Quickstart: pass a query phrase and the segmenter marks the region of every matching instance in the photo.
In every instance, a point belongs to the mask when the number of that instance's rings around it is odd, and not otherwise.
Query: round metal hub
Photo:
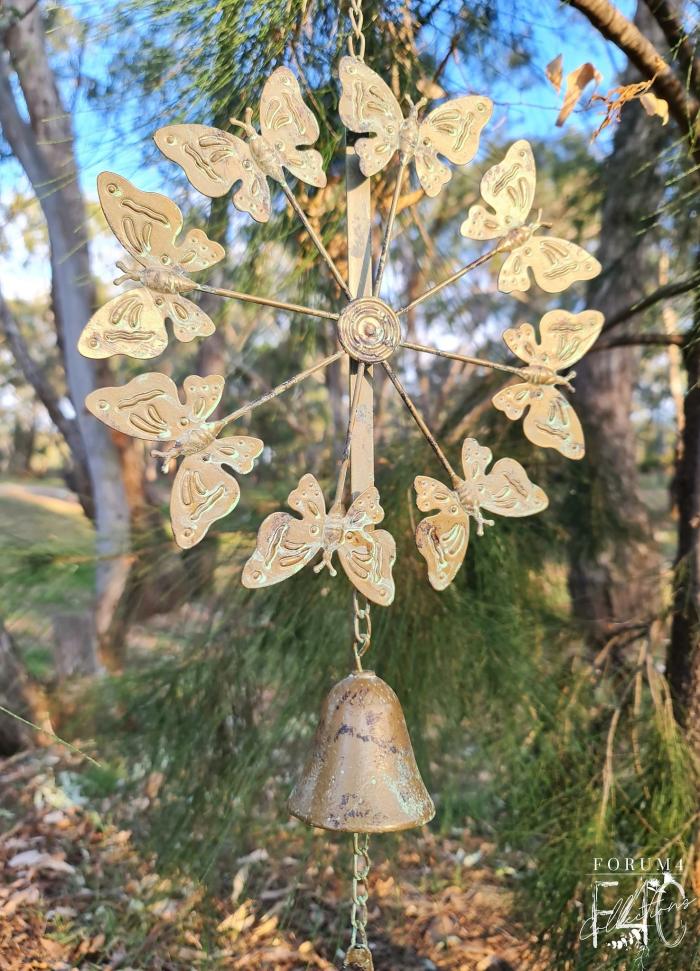
[[[394,311],[378,297],[363,297],[352,301],[341,315],[338,321],[339,340],[344,349],[356,360],[371,364],[382,361],[391,356],[401,340],[401,332],[399,320]]]

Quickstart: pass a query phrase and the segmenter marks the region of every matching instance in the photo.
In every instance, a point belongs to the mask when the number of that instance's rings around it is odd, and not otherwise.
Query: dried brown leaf
[[[567,75],[565,95],[562,107],[556,121],[556,126],[561,127],[569,116],[580,99],[584,90],[590,82],[594,80],[596,87],[602,80],[602,75],[591,62],[586,62]]]
[[[561,86],[563,78],[563,56],[560,52],[545,68],[545,73],[547,78],[558,93],[561,91]]]
[[[656,116],[660,117],[663,125],[667,124],[669,120],[669,106],[667,101],[658,97],[651,92],[648,92],[641,95],[639,99],[644,109],[649,116]]]

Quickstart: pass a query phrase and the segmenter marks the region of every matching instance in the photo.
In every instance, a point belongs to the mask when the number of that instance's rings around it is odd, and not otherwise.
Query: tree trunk
[[[69,392],[77,414],[76,418],[84,448],[84,457],[74,456],[76,464],[83,459],[87,465],[95,512],[96,540],[96,627],[100,643],[108,634],[114,610],[119,600],[129,572],[129,514],[118,454],[107,428],[87,413],[83,405],[86,395],[98,385],[96,366],[77,352],[78,336],[94,308],[94,289],[91,281],[85,222],[85,209],[77,175],[71,118],[63,106],[47,56],[40,6],[33,0],[0,0],[0,13],[9,25],[0,37],[0,123],[4,135],[34,188],[48,226],[52,280],[52,304]],[[13,68],[30,120],[25,122],[16,101],[10,75]]]
[[[638,494],[637,445],[632,419],[633,395],[638,374],[639,350],[633,346],[590,353],[577,367],[575,406],[583,423],[587,445],[587,495],[592,534],[604,533],[595,548],[573,550],[568,581],[575,613],[594,643],[625,626],[645,622],[654,614],[658,600],[658,556],[654,551],[648,514]],[[649,275],[656,279],[649,253],[649,231],[643,226],[656,210],[663,192],[663,177],[655,163],[666,137],[663,127],[651,123],[639,104],[627,105],[615,133],[612,154],[605,164],[606,182],[598,256],[603,268],[602,275],[589,284],[586,307],[602,310],[607,319],[645,295]],[[634,22],[649,36],[659,33],[646,7],[640,5]],[[628,69],[622,83],[631,83],[638,79],[635,69]]]
[[[675,488],[679,517],[678,546],[676,564],[676,581],[672,630],[667,662],[667,667],[677,718],[685,728],[691,748],[700,762],[700,291],[695,296],[694,324],[683,352],[688,381],[688,391],[685,399],[683,440],[677,465]],[[700,267],[700,250],[695,263]]]
[[[0,619],[0,705],[14,715],[0,712],[0,757],[7,757],[31,745],[34,739],[34,731],[25,722],[30,721],[42,728],[51,729],[50,720],[43,693],[30,679],[8,631]]]

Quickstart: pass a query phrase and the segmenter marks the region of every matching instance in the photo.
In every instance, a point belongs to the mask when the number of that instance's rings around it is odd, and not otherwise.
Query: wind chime
[[[521,363],[507,365],[406,341],[401,323],[409,311],[477,267],[503,256],[497,284],[503,293],[528,291],[532,277],[545,292],[558,293],[601,272],[599,262],[575,244],[538,231],[551,228],[540,216],[529,222],[535,194],[535,163],[529,143],[519,139],[481,179],[481,196],[486,205],[472,205],[460,230],[464,238],[494,242],[487,251],[398,310],[381,298],[382,286],[401,189],[410,161],[424,194],[435,197],[452,175],[440,156],[459,166],[472,161],[493,109],[488,97],[470,95],[450,100],[424,114],[425,99],[409,103],[407,116],[390,87],[366,64],[361,0],[351,0],[349,54],[340,60],[340,117],[348,131],[367,137],[349,139],[345,151],[349,280],[345,280],[293,194],[284,171],[313,187],[327,184],[320,154],[312,147],[320,133],[292,71],[279,66],[263,86],[257,132],[249,108],[243,120],[230,119],[245,137],[198,124],[165,126],[153,136],[163,154],[180,165],[194,187],[212,199],[231,193],[234,206],[262,223],[272,215],[270,181],[279,185],[347,301],[339,312],[198,284],[189,275],[222,261],[225,249],[194,228],[182,237],[183,219],[178,206],[160,194],[143,192],[109,171],[98,176],[98,194],[108,224],[130,256],[117,264],[123,275],[117,281],[138,284],[108,302],[89,321],[80,337],[80,352],[93,359],[125,354],[142,360],[158,356],[167,345],[166,319],[180,342],[206,337],[215,331],[211,319],[183,294],[197,291],[334,321],[339,350],[219,420],[209,421],[225,390],[222,376],[187,376],[182,399],[172,379],[158,372],[143,373],[122,387],[99,388],[85,399],[90,412],[113,429],[160,446],[163,472],[179,460],[169,508],[175,540],[182,549],[199,544],[212,524],[233,510],[240,499],[240,485],[228,470],[248,474],[264,447],[261,439],[223,431],[260,406],[337,361],[350,364],[350,404],[346,440],[330,507],[314,474],[305,474],[287,500],[294,513],[274,512],[260,526],[255,549],[242,570],[242,584],[253,589],[282,582],[321,555],[314,572],[327,568],[333,577],[335,553],[353,587],[355,670],[332,689],[324,704],[310,756],[289,801],[290,812],[311,826],[353,834],[351,941],[345,959],[346,968],[373,968],[366,932],[370,835],[421,826],[436,812],[416,764],[403,713],[393,689],[361,664],[371,641],[370,603],[389,606],[394,598],[395,541],[388,531],[377,528],[385,516],[373,478],[373,366],[382,367],[445,471],[447,483],[421,474],[414,479],[418,509],[432,514],[418,523],[416,542],[433,588],[444,591],[458,572],[467,550],[471,518],[479,535],[494,522],[483,513],[521,518],[544,510],[549,500],[516,460],[501,457],[491,468],[492,452],[470,437],[463,442],[461,474],[453,467],[395,370],[392,357],[408,349],[507,373],[518,379],[495,394],[492,404],[513,421],[524,417],[523,430],[530,442],[578,460],[585,454],[581,424],[560,388],[570,389],[574,372],[561,374],[591,347],[604,324],[601,312],[553,310],[541,317],[538,336],[530,322],[504,331],[504,342]],[[372,265],[370,179],[391,164],[398,152],[398,172],[375,271]]]

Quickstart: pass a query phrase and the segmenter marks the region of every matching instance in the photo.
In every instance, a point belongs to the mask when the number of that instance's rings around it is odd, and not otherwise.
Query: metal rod
[[[350,409],[345,442],[337,481],[335,497],[335,504],[341,503],[344,491],[349,468],[352,443],[352,436],[361,396],[363,388],[362,383],[366,366],[364,362],[358,362],[353,396]]]
[[[404,387],[395,371],[386,360],[381,363],[405,405],[441,463],[451,477],[453,483],[459,478],[425,421],[419,410]]]
[[[466,363],[501,371],[511,373],[524,378],[523,372],[521,368],[493,362],[483,359],[468,356],[453,352],[445,351],[408,341],[401,341],[400,346],[416,351],[430,354],[448,359],[460,361]]]
[[[467,273],[485,263],[501,251],[501,241],[498,245],[470,263],[466,265],[446,279],[435,285],[413,301],[408,305],[398,311],[398,315],[402,315],[407,313],[415,307],[438,292],[445,287],[455,282]]]
[[[281,186],[290,204],[302,222],[317,250],[328,266],[335,279],[349,300],[353,300],[352,295],[347,283],[343,278],[335,263],[330,255],[327,251],[322,241],[311,225],[306,215],[286,182],[281,182]]]
[[[341,350],[318,362],[314,365],[283,382],[253,401],[241,407],[219,421],[220,429],[260,406],[282,394],[318,371],[327,367],[344,356],[346,352]]]
[[[218,296],[248,302],[310,316],[335,320],[339,319],[339,314],[328,311],[290,303],[272,298],[267,298],[256,295],[204,285],[197,285],[195,289]]]
[[[380,297],[382,282],[392,236],[394,223],[405,171],[408,164],[408,156],[402,152],[399,170],[396,180],[386,227],[383,238],[377,269],[373,290],[373,296]]]

